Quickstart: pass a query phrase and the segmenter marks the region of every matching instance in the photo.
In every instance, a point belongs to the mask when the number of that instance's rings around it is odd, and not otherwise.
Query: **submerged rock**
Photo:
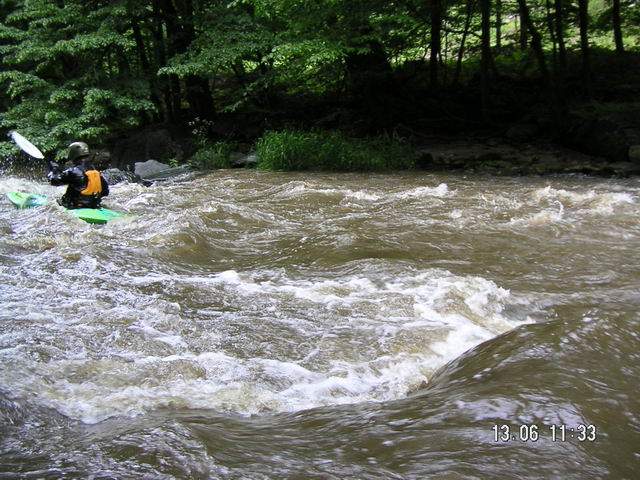
[[[130,172],[128,172],[115,168],[109,168],[101,172],[108,184],[111,185],[124,182],[136,182],[136,175]]]
[[[118,140],[114,145],[111,152],[112,164],[119,167],[130,166],[141,160],[145,161],[151,159],[159,159],[163,161],[168,161],[174,159],[179,162],[185,158],[185,145],[182,145],[169,129],[165,128],[149,128],[149,129],[136,133],[126,138]]]
[[[139,175],[129,171],[125,171],[115,168],[109,168],[101,172],[105,179],[109,185],[114,185],[120,183],[126,182],[133,183],[138,183],[148,187],[148,186],[153,185],[151,181],[142,179]]]
[[[156,160],[148,160],[145,162],[135,162],[135,174],[145,180],[156,180],[169,178],[173,176],[185,173],[191,169],[186,165],[175,167],[159,162]]]
[[[144,162],[136,162],[134,171],[136,175],[138,175],[143,178],[146,178],[167,170],[171,168],[171,166],[160,162],[156,160],[151,159]]]
[[[231,157],[231,164],[232,168],[251,168],[256,166],[258,162],[257,154],[252,152],[252,153],[245,155],[239,153],[236,155]]]

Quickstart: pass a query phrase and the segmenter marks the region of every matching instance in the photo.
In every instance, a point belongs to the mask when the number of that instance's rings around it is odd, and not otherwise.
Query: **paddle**
[[[29,208],[46,204],[46,196],[39,194],[33,194],[21,192],[8,192],[7,196],[11,202],[18,208]],[[27,139],[16,131],[10,131],[8,135],[16,144],[20,149],[28,155],[36,159],[44,159],[43,153]]]
[[[10,131],[8,135],[16,144],[21,150],[30,156],[37,159],[44,159],[44,155],[39,149],[23,136],[16,131]],[[47,167],[49,172],[53,171],[57,171],[59,167],[56,163],[49,160],[47,163]]]
[[[44,155],[39,149],[23,136],[16,131],[10,131],[8,135],[16,144],[21,150],[30,156],[37,159],[44,159]]]

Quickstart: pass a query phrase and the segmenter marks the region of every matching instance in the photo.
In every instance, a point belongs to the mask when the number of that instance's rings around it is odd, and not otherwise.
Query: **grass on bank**
[[[367,139],[350,138],[339,132],[325,132],[315,131],[309,132],[289,130],[274,132],[267,132],[256,142],[256,151],[258,158],[258,168],[264,170],[293,170],[368,171],[412,169],[415,165],[417,155],[409,146],[394,140],[382,137]]]

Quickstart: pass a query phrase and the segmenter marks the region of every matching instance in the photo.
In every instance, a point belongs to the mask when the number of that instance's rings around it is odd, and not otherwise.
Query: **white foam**
[[[321,188],[310,185],[305,182],[290,182],[279,187],[277,192],[275,192],[275,197],[288,198],[307,195],[321,195],[339,197],[350,200],[363,201],[376,201],[382,198],[379,194],[372,193],[364,190],[353,190],[346,188]]]
[[[291,182],[280,187],[275,196],[287,198],[310,194],[342,197],[347,200],[365,201],[370,202],[378,201],[384,198],[405,199],[432,197],[449,197],[455,195],[455,191],[450,191],[447,183],[440,183],[437,187],[422,186],[399,192],[389,195],[383,195],[363,190],[354,190],[342,188],[319,188],[309,185],[304,182]]]
[[[405,199],[413,198],[432,197],[442,197],[453,196],[455,193],[455,191],[449,191],[448,185],[445,183],[441,183],[436,187],[430,187],[424,186],[418,187],[402,192],[394,194],[394,198]]]
[[[512,218],[509,222],[513,225],[540,226],[561,222],[563,219],[564,211],[564,207],[561,202],[556,202],[559,208],[555,209],[547,209],[528,216],[524,218]]]
[[[502,317],[504,305],[513,301],[510,292],[481,277],[459,276],[435,268],[400,277],[390,274],[374,279],[359,274],[333,279],[300,280],[278,273],[271,275],[241,273],[231,270],[212,275],[172,277],[173,284],[204,294],[234,298],[245,312],[229,320],[250,322],[243,340],[251,350],[268,333],[276,343],[279,328],[294,326],[299,338],[291,337],[292,342],[310,342],[314,344],[302,357],[282,350],[277,356],[242,356],[242,343],[229,351],[217,350],[193,353],[190,339],[180,333],[182,326],[194,321],[183,316],[179,305],[164,301],[156,305],[137,305],[144,315],[116,335],[109,329],[104,345],[119,345],[108,360],[93,361],[87,354],[81,368],[88,372],[74,381],[68,373],[75,370],[78,360],[64,359],[41,366],[43,371],[28,374],[18,388],[35,393],[42,402],[69,416],[90,423],[115,415],[137,415],[159,408],[209,408],[243,414],[300,410],[325,405],[366,401],[383,401],[402,397],[422,384],[441,365],[477,344],[518,325],[523,321]],[[142,285],[167,278],[162,275],[145,275],[143,280],[123,276],[123,285]],[[110,312],[114,319],[130,315],[125,303],[137,300],[124,297],[121,306]],[[172,353],[153,347],[151,340],[163,343]],[[213,332],[217,342],[226,342],[222,332]],[[258,315],[261,320],[241,320],[247,314]],[[8,350],[6,355],[26,355]],[[81,311],[91,307],[77,304]],[[122,350],[133,339],[130,349]],[[268,322],[264,327],[255,321]]]
[[[349,190],[345,190],[344,193],[346,198],[349,198],[357,200],[368,201],[376,201],[381,199],[382,197],[379,195],[360,190],[356,191]]]
[[[68,229],[47,248],[52,251],[25,265],[22,283],[11,287],[17,296],[8,303],[12,309],[18,298],[33,295],[32,302],[14,311],[25,324],[23,338],[7,338],[0,351],[5,368],[0,369],[0,384],[9,386],[16,396],[29,396],[73,418],[92,423],[116,415],[137,415],[161,408],[205,408],[244,414],[295,411],[319,406],[401,398],[429,379],[435,370],[464,351],[525,321],[505,314],[503,308],[515,302],[510,292],[481,277],[457,275],[442,269],[417,269],[416,264],[388,260],[355,262],[350,266],[324,269],[304,255],[298,264],[287,261],[288,268],[249,269],[261,259],[239,255],[236,263],[203,264],[201,269],[162,261],[183,236],[210,239],[236,221],[243,233],[226,229],[230,239],[241,245],[262,233],[241,224],[241,219],[255,220],[263,231],[278,229],[291,212],[272,213],[264,204],[249,205],[224,194],[184,212],[185,196],[193,193],[185,187],[169,186],[163,190],[128,186],[117,192],[123,204],[140,208],[136,223],[117,235],[105,228]],[[268,197],[293,195],[297,206],[301,195],[328,195],[327,204],[338,208],[333,217],[320,219],[329,227],[331,242],[347,245],[359,238],[352,231],[334,227],[338,215],[338,223],[370,218],[369,212],[355,211],[382,200],[381,210],[400,198],[423,206],[421,199],[455,196],[445,182],[436,186],[394,187],[391,193],[343,188],[328,189],[303,181],[275,188]],[[287,232],[308,238],[309,249],[318,241],[313,228],[296,230],[297,223],[308,226],[297,218],[285,225]],[[144,207],[162,201],[167,213],[160,216]],[[473,218],[459,204],[451,218]],[[43,337],[59,350],[44,350]],[[141,253],[143,262],[122,257]],[[87,244],[97,247],[101,253],[92,256]],[[46,275],[49,291],[42,288],[41,281]],[[219,265],[235,265],[220,273]]]
[[[628,192],[598,192],[595,190],[589,190],[584,192],[574,191],[570,191],[563,189],[555,189],[548,185],[547,187],[534,191],[532,195],[533,199],[537,202],[547,201],[548,202],[560,202],[570,208],[574,208],[580,211],[603,214],[610,214],[614,212],[616,207],[627,204],[634,204],[636,201],[636,196]]]

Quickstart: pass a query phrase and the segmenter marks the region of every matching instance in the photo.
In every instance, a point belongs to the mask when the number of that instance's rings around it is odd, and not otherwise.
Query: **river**
[[[516,178],[437,174],[305,174],[246,171],[221,171],[150,186],[116,184],[104,204],[131,215],[103,226],[85,224],[55,205],[18,211],[2,196],[0,212],[0,478],[424,479],[637,478],[640,471],[640,223],[640,181],[569,176]],[[7,175],[0,178],[0,193],[21,189],[60,196],[62,191],[37,180]]]

